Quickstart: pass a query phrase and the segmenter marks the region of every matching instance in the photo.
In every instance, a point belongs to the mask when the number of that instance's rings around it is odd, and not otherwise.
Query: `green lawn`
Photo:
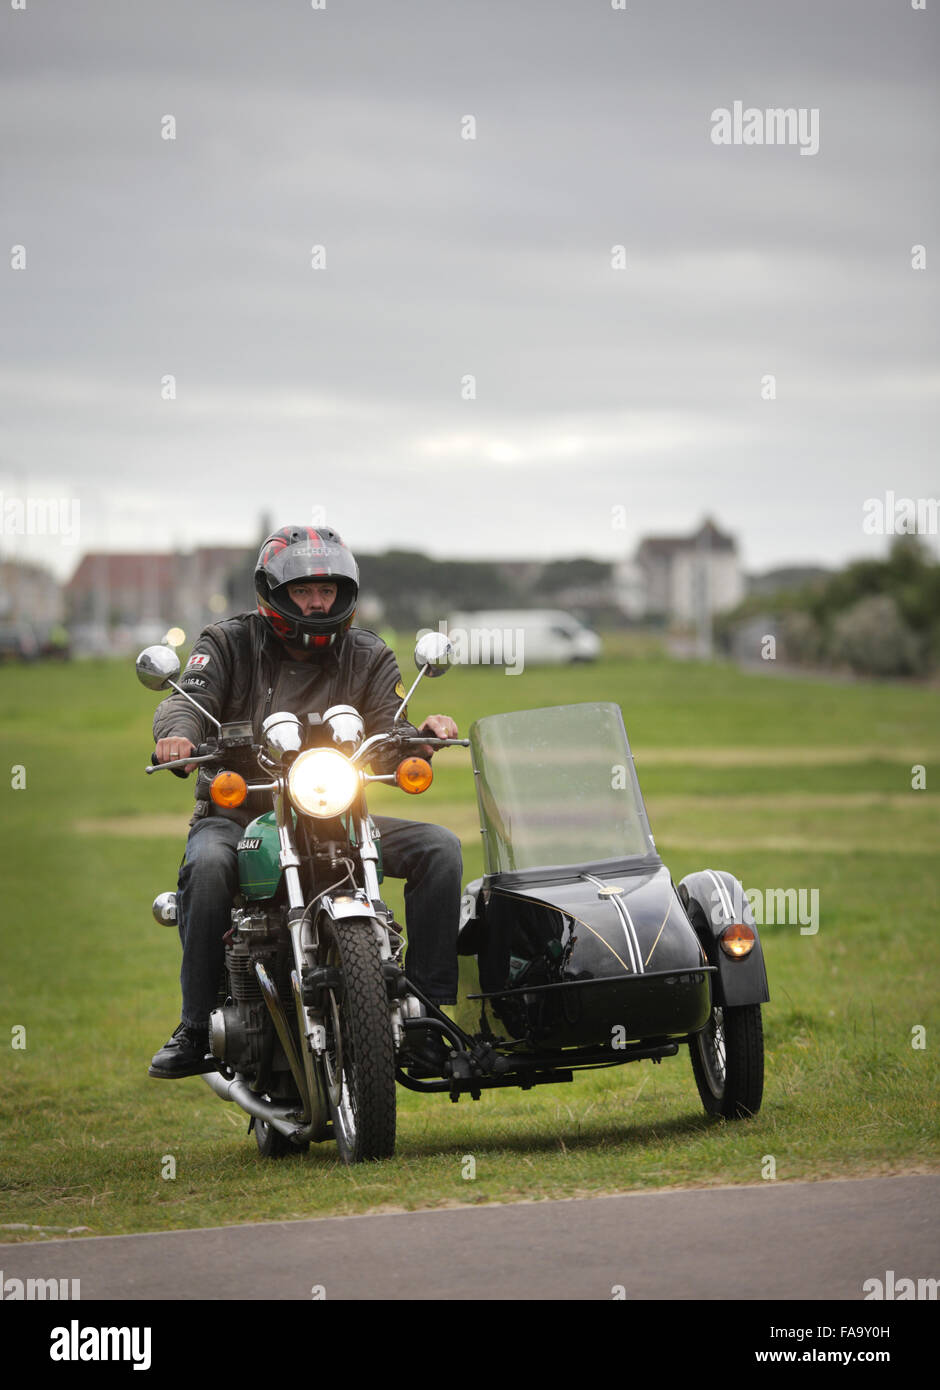
[[[554,1197],[651,1187],[760,1182],[774,1159],[777,1181],[937,1168],[937,902],[940,883],[940,697],[918,686],[832,683],[741,674],[731,666],[671,662],[653,652],[634,659],[621,655],[590,667],[533,670],[516,677],[465,667],[420,688],[410,713],[452,712],[465,732],[474,716],[528,706],[599,699],[618,701],[623,709],[658,846],[676,879],[698,867],[730,868],[748,887],[817,889],[820,931],[804,936],[796,925],[763,929],[772,999],[764,1010],[768,1073],[762,1111],[745,1124],[705,1121],[686,1056],[580,1076],[570,1085],[488,1092],[477,1103],[399,1092],[399,1143],[394,1160],[345,1170],[329,1143],[278,1164],[259,1159],[242,1112],[217,1100],[198,1077],[167,1084],[146,1077],[146,1064],[178,1020],[178,942],[150,919],[150,900],[175,882],[192,787],[166,775],[145,779],[154,697],[137,685],[131,662],[0,669],[5,791],[2,798],[4,865],[0,1101],[0,1223],[113,1233],[393,1208]],[[468,755],[457,749],[436,757],[433,788],[414,801],[383,787],[371,808],[450,823],[464,838],[467,879],[482,872]],[[926,789],[912,789],[913,766],[926,767]],[[4,1230],[0,1240],[40,1238],[39,1233]],[[400,888],[389,884],[385,897],[401,910]],[[25,767],[26,788],[11,786],[18,766]]]

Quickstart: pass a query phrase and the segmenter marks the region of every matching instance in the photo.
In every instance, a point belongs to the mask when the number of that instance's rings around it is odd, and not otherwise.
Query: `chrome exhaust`
[[[275,1129],[289,1138],[303,1139],[306,1126],[299,1119],[296,1107],[266,1101],[250,1090],[241,1077],[225,1078],[219,1072],[203,1073],[203,1080],[224,1100],[233,1102],[248,1113],[268,1123]]]
[[[254,967],[261,990],[303,1104],[303,1123],[309,1125],[312,1115],[308,1080],[297,1054],[285,1015],[275,986],[260,961],[256,961]]]

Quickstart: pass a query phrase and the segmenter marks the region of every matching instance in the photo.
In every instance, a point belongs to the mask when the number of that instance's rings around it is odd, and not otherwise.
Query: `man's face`
[[[305,581],[288,582],[287,589],[289,597],[297,606],[304,617],[317,613],[328,614],[337,596],[338,586],[335,582]]]

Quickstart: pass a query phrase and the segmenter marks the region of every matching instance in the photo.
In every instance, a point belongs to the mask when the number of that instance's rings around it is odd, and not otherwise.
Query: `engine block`
[[[225,939],[226,994],[210,1017],[210,1049],[214,1056],[244,1075],[255,1078],[286,1065],[274,1034],[273,1026],[254,966],[259,961],[275,985],[282,1002],[293,1008],[293,996],[290,981],[291,953],[285,910],[234,909],[232,915],[232,926]]]

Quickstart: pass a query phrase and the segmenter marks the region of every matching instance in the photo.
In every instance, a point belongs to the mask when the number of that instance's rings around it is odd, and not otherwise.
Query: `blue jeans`
[[[462,856],[459,838],[441,826],[377,816],[373,818],[381,837],[384,875],[407,880],[404,892],[408,946],[405,966],[408,977],[434,1004],[456,1003],[458,972],[456,944],[462,886]],[[182,995],[182,1022],[191,1027],[205,1027],[216,1000],[224,959],[223,937],[231,925],[231,904],[239,888],[236,845],[246,832],[240,825],[223,817],[210,816],[197,821],[190,831],[178,881],[177,912],[183,955],[180,979]]]

